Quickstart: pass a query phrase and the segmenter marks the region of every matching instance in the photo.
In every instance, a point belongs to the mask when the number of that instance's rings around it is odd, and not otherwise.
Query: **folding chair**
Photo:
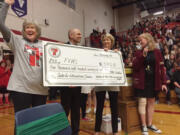
[[[71,135],[72,131],[67,118],[64,111],[62,106],[58,103],[50,103],[52,104],[47,104],[25,109],[16,113],[15,116],[16,131],[16,135]]]

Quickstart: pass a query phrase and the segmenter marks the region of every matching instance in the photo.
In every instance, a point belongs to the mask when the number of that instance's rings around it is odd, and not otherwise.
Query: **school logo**
[[[25,45],[24,52],[27,54],[28,60],[29,65],[33,67],[37,67],[41,66],[42,54],[42,53],[39,48],[34,47],[27,45]]]
[[[51,56],[56,58],[60,56],[61,52],[59,48],[55,47],[50,47],[48,51],[49,51],[49,53]]]
[[[22,17],[26,15],[27,15],[27,0],[15,0],[15,2],[12,6],[12,9],[18,17]]]

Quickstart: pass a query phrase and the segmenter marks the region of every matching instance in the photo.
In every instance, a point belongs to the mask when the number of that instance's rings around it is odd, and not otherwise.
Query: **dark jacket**
[[[133,66],[133,87],[137,89],[144,89],[145,83],[145,70],[144,61],[145,59],[143,55],[143,51],[141,50],[137,50],[139,51],[136,51],[134,55]],[[155,81],[154,79],[155,83],[155,90],[161,90],[161,88],[162,84],[166,84],[166,74],[164,68],[164,64],[163,59],[161,53],[159,49],[155,49],[154,51],[155,59]],[[147,79],[146,81],[148,81]]]
[[[81,91],[81,86],[77,86],[73,87],[75,86],[71,87],[67,86],[62,86],[61,88],[62,90],[66,90],[67,91],[69,89],[80,89]],[[64,43],[68,45],[69,44],[70,45],[71,44],[69,40],[68,42]]]

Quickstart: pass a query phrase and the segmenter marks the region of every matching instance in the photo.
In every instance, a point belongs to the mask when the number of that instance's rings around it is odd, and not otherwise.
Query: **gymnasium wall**
[[[87,37],[91,33],[93,28],[97,28],[98,26],[101,31],[104,27],[108,32],[110,28],[114,23],[113,16],[112,4],[110,0],[76,0],[76,9],[74,10],[70,8],[58,0],[28,0],[28,15],[22,18],[18,18],[10,8],[6,21],[6,25],[11,29],[18,30],[16,31],[21,31],[22,27],[22,24],[25,19],[32,20],[34,20],[39,23],[42,29],[42,36],[47,38],[64,42],[66,42],[68,39],[67,33],[70,28],[78,28],[82,31],[83,37]],[[48,20],[49,25],[45,25],[44,20]],[[82,40],[82,44],[84,44],[84,40]],[[0,38],[2,37],[0,34]]]

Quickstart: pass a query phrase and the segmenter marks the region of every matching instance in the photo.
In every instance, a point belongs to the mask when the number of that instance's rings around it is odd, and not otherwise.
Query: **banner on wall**
[[[15,0],[15,2],[12,6],[12,9],[18,17],[22,17],[26,15],[27,15],[27,0]]]

